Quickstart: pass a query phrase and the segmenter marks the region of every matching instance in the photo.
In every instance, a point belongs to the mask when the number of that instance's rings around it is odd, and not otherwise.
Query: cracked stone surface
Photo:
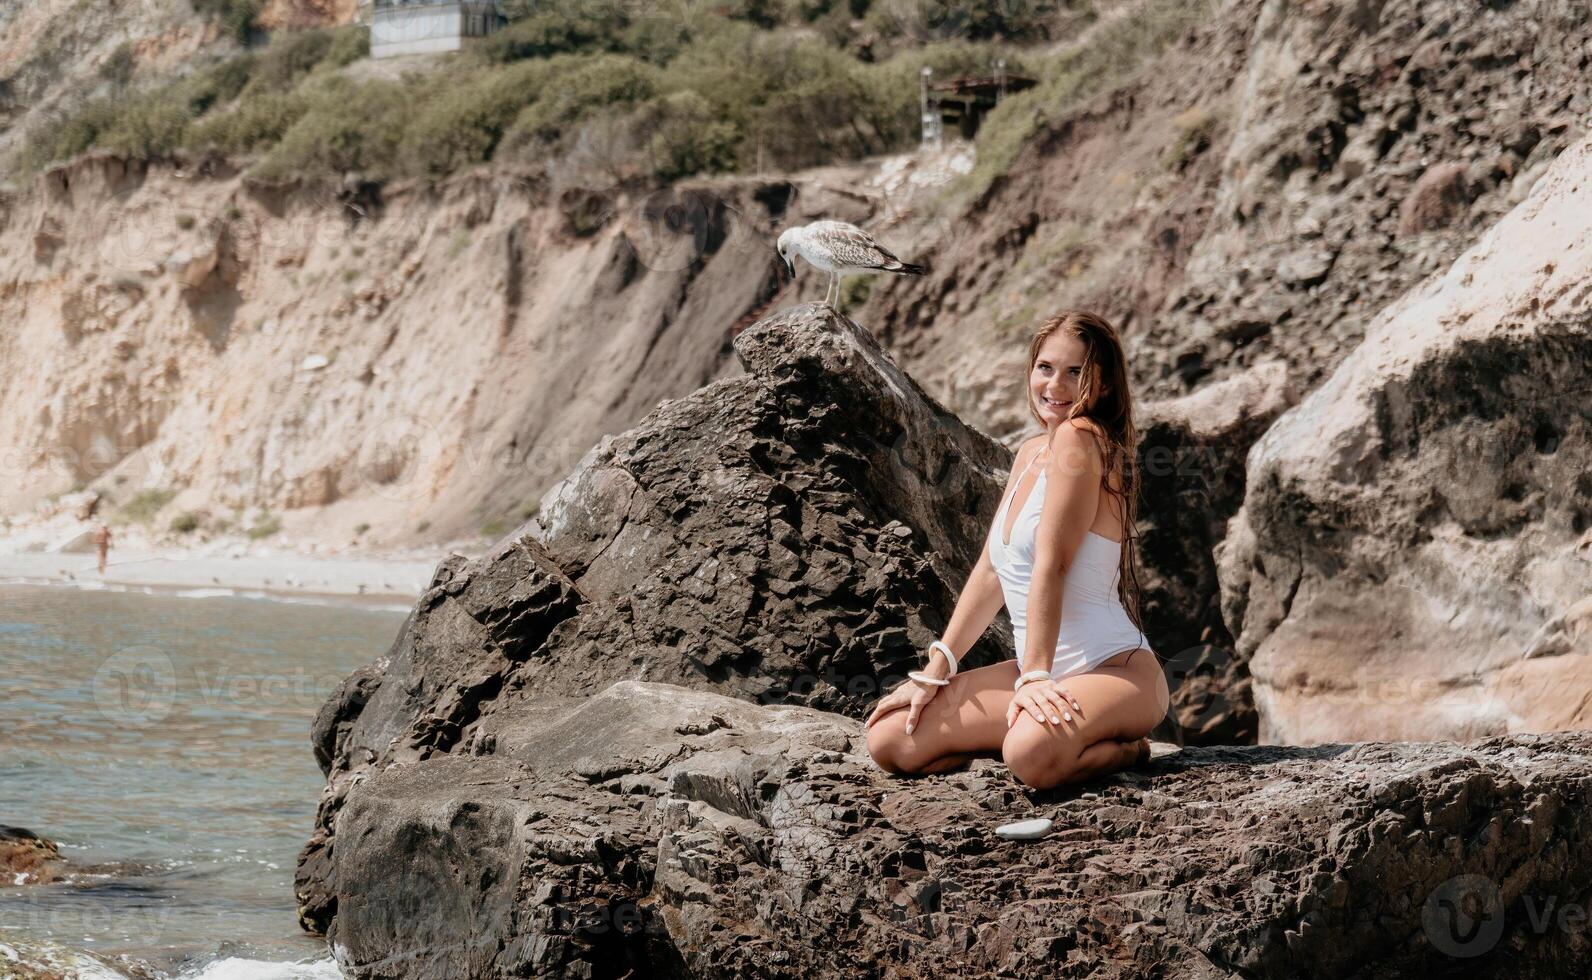
[[[1160,741],[1149,764],[1084,786],[1033,792],[992,759],[926,778],[891,777],[868,759],[860,720],[878,688],[822,681],[824,672],[877,684],[909,665],[945,617],[991,518],[1009,458],[919,393],[854,323],[805,306],[755,324],[736,340],[747,373],[662,406],[637,428],[602,443],[544,501],[537,519],[477,561],[445,560],[387,656],[351,675],[318,715],[311,741],[329,779],[295,878],[303,926],[322,933],[351,978],[959,976],[1236,977],[1575,976],[1591,950],[1585,929],[1537,927],[1547,902],[1583,908],[1592,897],[1589,731],[1450,742],[1180,748]],[[1259,382],[1229,399],[1232,419],[1167,415],[1176,438],[1213,440],[1278,410],[1284,395]],[[1001,841],[996,826],[1033,815],[1053,818],[1056,828],[1039,842]],[[1009,635],[993,630],[970,663],[1010,655]],[[1566,617],[1544,649],[1581,634],[1582,619]]]

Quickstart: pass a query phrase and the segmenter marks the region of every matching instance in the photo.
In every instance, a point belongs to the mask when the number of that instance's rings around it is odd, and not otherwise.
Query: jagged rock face
[[[7,885],[14,885],[52,882],[61,876],[62,859],[56,844],[20,827],[0,826],[0,874]]]
[[[1592,265],[1585,215],[1592,214],[1592,139],[1562,154],[1526,200],[1456,263],[1380,316],[1367,339],[1326,383],[1278,420],[1249,454],[1249,492],[1220,558],[1225,615],[1253,672],[1263,741],[1459,737],[1592,726],[1592,636],[1582,628],[1592,577]]]
[[[797,706],[766,706],[666,684],[622,681],[587,699],[548,699],[523,725],[526,750],[513,758],[446,755],[372,774],[353,794],[338,821],[339,910],[329,938],[347,976],[416,978],[537,976],[764,977],[927,975],[1135,977],[1449,975],[1575,976],[1590,946],[1584,929],[1531,927],[1547,902],[1586,906],[1592,875],[1580,857],[1592,843],[1590,732],[1496,738],[1465,746],[1451,744],[1162,749],[1147,770],[1116,775],[1087,791],[1028,792],[997,761],[977,760],[966,771],[917,779],[890,778],[867,760],[858,721]],[[1057,829],[1037,843],[1003,842],[993,828],[1036,811],[1056,820]],[[1443,917],[1474,898],[1489,912],[1474,936]]]
[[[538,692],[581,693],[620,676],[672,680],[686,674],[741,696],[856,712],[878,695],[877,676],[913,669],[944,625],[955,594],[976,561],[1010,466],[1010,453],[944,411],[884,355],[868,332],[815,304],[767,318],[738,336],[734,347],[748,374],[662,404],[644,425],[598,445],[570,478],[549,492],[530,531],[583,596],[612,611],[584,618],[557,637],[558,655],[534,664],[526,686]],[[972,652],[969,665],[1010,656],[1008,644],[1001,638]]]
[[[1148,448],[1180,452],[1178,468],[1146,494],[1140,509],[1162,541],[1144,543],[1151,580],[1146,610],[1158,638],[1175,638],[1176,672],[1226,677],[1207,698],[1190,687],[1173,694],[1193,738],[1233,738],[1254,728],[1242,681],[1246,655],[1223,636],[1211,548],[1244,494],[1244,455],[1264,427],[1244,424],[1220,443],[1191,443],[1155,422],[1160,404],[1280,362],[1298,393],[1316,387],[1364,336],[1367,323],[1421,280],[1445,267],[1526,194],[1552,159],[1584,133],[1592,96],[1586,84],[1592,12],[1585,4],[1530,2],[1480,4],[1467,0],[1349,4],[1241,0],[1220,5],[1141,70],[1039,129],[991,188],[962,213],[925,217],[913,253],[932,267],[923,279],[882,278],[857,316],[875,329],[904,365],[955,412],[1012,445],[1033,425],[1023,412],[1022,377],[1027,334],[1050,314],[1074,306],[1102,312],[1121,327]],[[1179,5],[1152,2],[1139,9],[1149,21]],[[1188,452],[1216,444],[1233,452]],[[1208,524],[1190,506],[1207,506]]]
[[[1254,742],[1258,725],[1245,661],[1232,655],[1233,640],[1222,618],[1217,569],[1213,549],[1223,540],[1229,519],[1239,509],[1244,496],[1247,449],[1284,409],[1298,399],[1282,363],[1273,361],[1179,399],[1152,403],[1144,413],[1137,463],[1143,511],[1139,523],[1141,556],[1144,568],[1142,609],[1147,630],[1166,662],[1175,713],[1185,742],[1196,744],[1240,744]]]
[[[544,500],[536,520],[477,561],[445,560],[382,663],[352,675],[317,717],[312,742],[329,782],[300,870],[301,917],[321,929],[335,910],[330,879],[333,824],[352,787],[365,772],[452,752],[519,758],[542,751],[525,720],[550,696],[584,697],[626,678],[682,683],[763,703],[798,703],[860,716],[881,692],[924,662],[928,643],[940,635],[983,543],[1011,463],[1007,451],[944,411],[884,355],[868,332],[822,306],[809,305],[771,316],[738,335],[734,346],[746,372],[662,405],[629,433],[605,439]],[[1009,622],[1003,619],[963,658],[969,668],[1013,656]]]

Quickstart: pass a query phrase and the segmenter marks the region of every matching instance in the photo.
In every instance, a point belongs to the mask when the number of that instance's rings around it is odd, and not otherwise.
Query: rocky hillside
[[[1419,738],[1437,731],[1463,738],[1502,731],[1592,728],[1592,362],[1592,168],[1592,138],[1561,154],[1522,203],[1452,266],[1373,320],[1368,337],[1319,388],[1279,419],[1249,453],[1249,491],[1220,554],[1225,617],[1239,635],[1239,655],[1251,656],[1263,741],[1305,743],[1338,739]]]
[[[349,977],[877,976],[951,972],[1009,977],[1054,971],[1110,977],[1574,976],[1587,950],[1582,930],[1532,930],[1528,909],[1592,897],[1592,874],[1579,857],[1592,842],[1588,732],[1524,735],[1474,742],[1182,749],[1159,742],[1150,765],[1089,787],[1031,791],[994,759],[924,779],[891,778],[868,759],[858,718],[879,689],[897,681],[947,614],[1000,496],[995,448],[927,398],[859,326],[809,305],[771,316],[738,336],[734,347],[746,371],[661,406],[630,431],[599,444],[545,500],[539,517],[479,561],[445,561],[388,655],[351,676],[317,716],[312,741],[328,783],[296,877],[302,924],[326,938]],[[1034,844],[999,840],[995,826],[1038,811],[1061,828]],[[967,658],[971,667],[1012,653],[998,632]],[[1450,915],[1478,905],[1487,915],[1481,934]]]
[[[1583,5],[1546,2],[1297,3],[1233,0],[1188,17],[1186,7],[1126,3],[1057,49],[1065,71],[996,109],[969,155],[899,156],[790,174],[694,179],[664,189],[575,185],[489,168],[436,181],[263,181],[216,157],[185,168],[91,155],[12,190],[0,209],[0,358],[37,368],[0,377],[0,439],[20,464],[0,469],[0,497],[12,520],[39,501],[78,485],[107,492],[119,514],[143,514],[155,534],[190,514],[200,534],[281,528],[277,541],[395,545],[501,535],[534,513],[538,498],[604,436],[622,432],[660,402],[740,372],[728,345],[740,326],[822,288],[810,271],[782,284],[767,245],[780,227],[822,216],[856,221],[931,270],[927,277],[852,282],[844,305],[951,412],[1009,447],[1025,434],[1020,372],[1027,331],[1050,310],[1088,305],[1124,324],[1140,400],[1143,539],[1150,632],[1184,677],[1183,728],[1202,740],[1248,742],[1260,731],[1247,663],[1267,633],[1235,593],[1224,605],[1217,553],[1249,491],[1250,450],[1282,412],[1322,386],[1387,307],[1446,268],[1514,206],[1585,130],[1592,17]],[[1523,628],[1537,629],[1569,611],[1558,587],[1524,608]],[[1504,510],[1529,500],[1529,480],[1497,483]],[[13,12],[8,37],[39,36],[35,15]],[[41,65],[8,48],[15,85]],[[341,18],[340,8],[307,5],[293,16]],[[1528,714],[1495,714],[1506,731]]]
[[[13,328],[0,337],[0,357],[37,368],[0,379],[0,437],[24,463],[4,470],[4,498],[16,509],[73,484],[102,488],[120,505],[142,494],[174,492],[168,512],[197,511],[217,520],[243,509],[280,513],[286,537],[344,541],[365,523],[372,543],[502,532],[524,520],[544,485],[573,465],[600,436],[623,428],[666,397],[690,390],[735,366],[724,357],[735,327],[775,293],[777,264],[765,239],[774,222],[831,214],[864,217],[856,202],[814,183],[718,181],[707,191],[686,185],[624,198],[550,198],[545,185],[485,175],[444,185],[339,189],[263,184],[220,170],[185,174],[92,156],[60,170],[8,204],[0,269],[0,310]]]

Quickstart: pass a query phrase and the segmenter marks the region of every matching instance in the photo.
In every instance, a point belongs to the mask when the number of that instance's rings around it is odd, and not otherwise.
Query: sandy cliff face
[[[0,380],[0,439],[10,455],[0,496],[15,507],[67,483],[95,481],[122,500],[145,488],[179,490],[175,508],[266,508],[318,524],[369,522],[378,538],[410,537],[421,520],[442,532],[472,531],[497,517],[516,524],[551,475],[566,470],[603,433],[620,428],[666,397],[709,381],[723,365],[730,328],[771,290],[773,266],[751,223],[771,220],[749,183],[735,215],[725,199],[672,190],[640,200],[596,202],[589,234],[574,230],[570,211],[515,180],[463,179],[438,190],[398,187],[367,194],[253,186],[236,177],[134,169],[98,158],[54,173],[12,204],[4,233],[0,359],[16,368]]]

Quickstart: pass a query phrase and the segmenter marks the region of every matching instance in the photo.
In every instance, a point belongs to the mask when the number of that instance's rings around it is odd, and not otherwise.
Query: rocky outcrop
[[[764,703],[794,703],[860,716],[882,690],[922,664],[928,643],[940,635],[982,545],[1010,467],[1010,453],[946,412],[885,356],[869,333],[823,306],[809,304],[767,318],[737,336],[734,347],[746,372],[663,404],[636,428],[598,443],[569,477],[546,495],[534,521],[473,563],[454,556],[443,563],[383,662],[347,680],[315,721],[314,745],[329,782],[301,868],[301,917],[321,929],[334,911],[334,825],[350,791],[366,773],[447,753],[517,756],[527,748],[524,718],[550,696],[585,697],[620,679],[668,681]],[[970,668],[1013,656],[1009,623],[1003,618],[963,659]]]
[[[45,883],[57,880],[61,876],[64,864],[57,845],[23,828],[0,826],[0,884],[11,885]]]
[[[1584,216],[1592,213],[1592,139],[1562,154],[1524,201],[1452,266],[1379,316],[1365,341],[1325,383],[1274,424],[1249,454],[1249,493],[1222,550],[1221,569],[1225,616],[1253,673],[1263,741],[1297,743],[1350,739],[1420,739],[1592,727],[1592,643],[1584,626],[1592,585],[1592,271],[1592,241]]]
[[[1228,521],[1242,504],[1246,482],[1246,456],[1250,446],[1297,397],[1282,362],[1270,362],[1181,398],[1152,402],[1142,412],[1137,462],[1141,493],[1140,546],[1144,568],[1142,608],[1147,629],[1163,658],[1174,693],[1174,709],[1185,741],[1197,744],[1241,744],[1254,742],[1258,725],[1245,661],[1233,655],[1233,639],[1223,619],[1214,551],[1226,534]]]
[[[746,372],[661,406],[632,431],[602,442],[544,499],[535,520],[478,561],[445,561],[386,657],[351,676],[317,716],[312,742],[329,781],[295,879],[303,925],[322,932],[349,977],[1034,975],[1045,971],[1121,977],[1428,975],[1464,969],[1569,977],[1587,945],[1578,931],[1533,929],[1545,903],[1585,903],[1592,875],[1578,856],[1591,844],[1592,732],[1513,736],[1474,742],[1186,749],[1156,741],[1151,764],[1085,786],[1033,792],[993,759],[922,779],[892,777],[869,760],[860,719],[881,686],[918,661],[993,519],[1004,452],[929,400],[856,324],[810,305],[764,319],[735,341]],[[1163,412],[1164,431],[1209,447],[1273,414],[1290,395],[1260,372],[1225,389],[1224,414]],[[1028,845],[998,839],[994,827],[1039,812],[1060,829]],[[994,630],[967,665],[1010,655],[1009,633]],[[1555,637],[1582,629],[1570,616]]]
[[[1584,134],[1592,103],[1586,84],[1592,14],[1585,5],[1528,2],[1316,3],[1242,0],[1214,5],[1138,71],[1130,59],[1099,55],[1100,73],[1123,71],[1103,92],[1065,104],[1061,89],[993,114],[987,148],[1001,152],[1034,115],[1045,119],[987,191],[956,213],[926,212],[891,231],[931,265],[925,278],[879,280],[856,316],[873,326],[898,359],[954,411],[1010,444],[1027,427],[1021,383],[1027,333],[1050,313],[1073,306],[1097,310],[1122,326],[1136,394],[1147,402],[1173,399],[1281,362],[1299,394],[1318,386],[1363,338],[1369,323],[1403,294],[1448,265],[1525,195],[1555,157]],[[1189,543],[1145,550],[1160,592],[1152,597],[1163,633],[1181,638],[1174,652],[1201,676],[1235,675],[1212,735],[1244,730],[1243,653],[1223,637],[1212,558],[1191,545],[1222,540],[1220,525],[1207,535],[1186,507],[1189,496],[1219,490],[1210,510],[1225,520],[1242,497],[1245,445],[1233,439],[1236,456],[1183,454],[1178,488],[1144,500],[1145,516]],[[1189,4],[1155,2],[1122,7],[1082,41],[1081,64],[1118,43],[1137,47]]]
[[[868,761],[858,721],[801,706],[765,706],[668,684],[622,680],[587,698],[551,699],[516,721],[517,748],[487,756],[443,755],[371,774],[350,797],[337,822],[338,909],[329,938],[346,976],[416,978],[538,976],[770,977],[919,975],[1160,977],[1576,976],[1588,948],[1583,930],[1532,925],[1592,898],[1592,873],[1580,858],[1591,845],[1592,733],[1496,738],[1475,743],[1330,745],[1316,748],[1174,748],[1160,744],[1148,769],[1114,776],[1086,790],[1028,792],[998,761],[978,760],[964,771],[912,780],[889,777]],[[1001,841],[996,825],[1037,813],[1053,818],[1057,829],[1036,843]]]

